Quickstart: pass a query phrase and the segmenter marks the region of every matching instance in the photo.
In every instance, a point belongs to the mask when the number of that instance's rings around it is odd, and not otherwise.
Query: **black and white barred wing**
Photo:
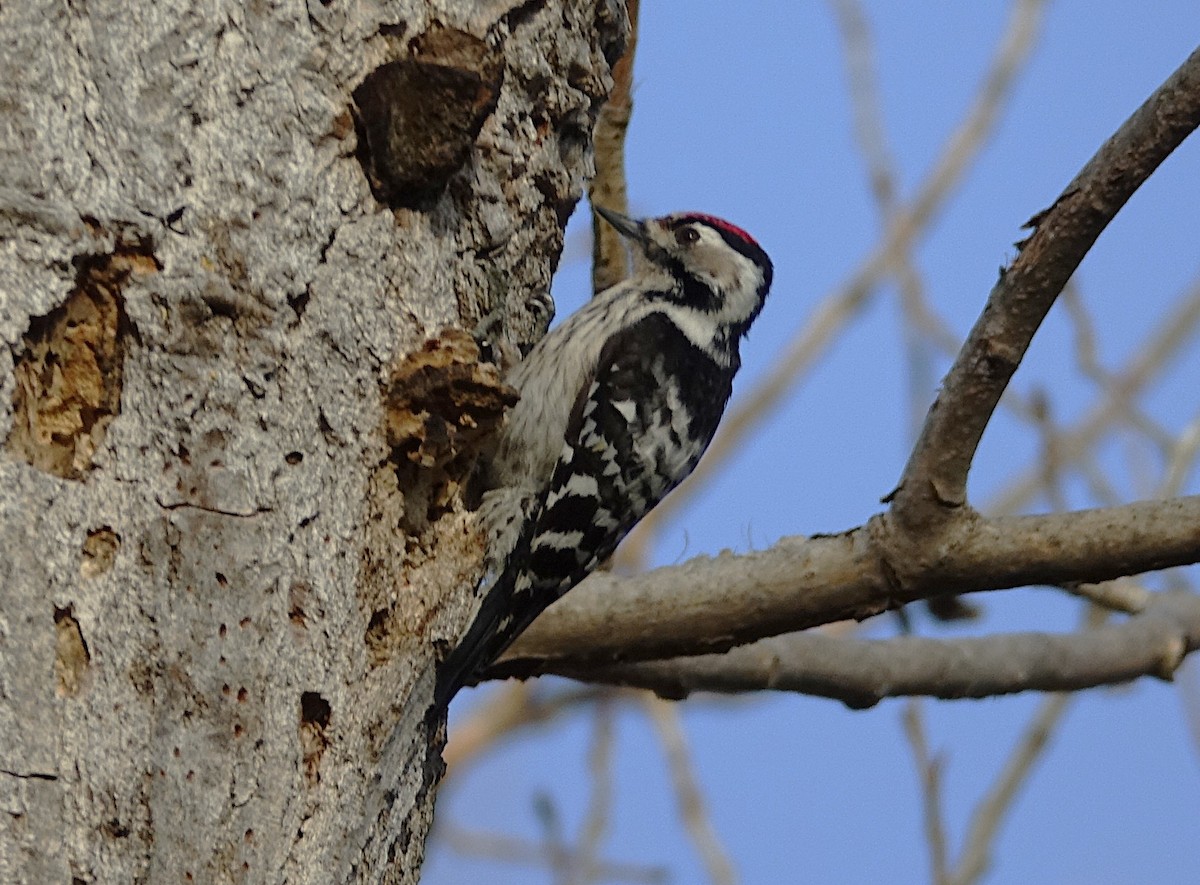
[[[613,337],[603,349],[591,383],[583,388],[571,414],[559,459],[531,518],[494,586],[488,592],[476,621],[440,672],[439,697],[445,701],[479,669],[493,662],[544,609],[605,561],[632,527],[694,468],[712,437],[731,391],[732,371],[716,365],[665,316],[655,313]]]
[[[577,405],[533,532],[523,579],[544,606],[567,591],[608,558],[631,528],[693,470],[710,441],[730,393],[731,377],[700,351],[663,314],[652,314],[613,339],[603,352],[593,381]]]

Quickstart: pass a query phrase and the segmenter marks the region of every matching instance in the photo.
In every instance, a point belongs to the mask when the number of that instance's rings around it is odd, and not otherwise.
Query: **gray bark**
[[[515,343],[537,336],[565,222],[591,168],[590,132],[625,25],[620,5],[601,0],[246,3],[28,1],[0,6],[0,439],[0,882],[416,882],[433,808],[444,722],[429,707],[436,650],[464,628],[481,545],[459,491],[473,452],[504,399],[493,370],[476,362],[471,340],[445,331],[497,311]],[[350,95],[371,72],[391,62],[411,63],[424,35],[442,32],[422,47],[421,63],[444,61],[466,105],[457,147],[387,183],[389,157],[364,163]],[[393,132],[401,157],[422,135],[420,106]],[[459,89],[483,70],[479,96]]]

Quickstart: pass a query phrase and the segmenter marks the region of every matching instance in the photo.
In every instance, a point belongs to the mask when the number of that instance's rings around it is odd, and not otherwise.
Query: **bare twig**
[[[569,882],[587,885],[598,880],[600,847],[612,813],[612,762],[614,747],[614,720],[612,704],[602,699],[596,706],[594,716],[593,739],[589,754],[589,767],[591,779],[591,796],[582,829],[576,859]]]
[[[1200,755],[1200,668],[1194,660],[1188,662],[1180,671],[1182,677],[1179,681],[1179,689],[1184,709],[1184,715],[1196,752]]]
[[[1187,425],[1169,450],[1167,467],[1160,492],[1160,497],[1169,497],[1181,491],[1200,454],[1200,416]]]
[[[1114,388],[1119,382],[1119,378],[1105,368],[1101,363],[1097,347],[1096,334],[1091,318],[1086,309],[1074,278],[1068,281],[1059,298],[1073,329],[1076,363],[1082,375],[1103,389]],[[1133,399],[1120,401],[1123,413],[1112,417],[1122,419],[1133,428],[1144,434],[1162,451],[1169,450],[1171,443],[1170,434],[1158,423],[1145,414]]]
[[[910,699],[905,705],[903,719],[906,734],[912,750],[921,784],[924,827],[929,850],[933,885],[947,885],[947,848],[941,800],[941,784],[942,758],[930,755],[924,725],[924,718],[921,704],[918,699]]]
[[[1029,690],[1070,691],[1125,682],[1146,675],[1169,679],[1187,654],[1200,647],[1200,595],[1174,592],[1153,595],[1143,612],[1121,624],[1076,634],[1021,633],[952,639],[936,639],[908,636],[882,640],[832,638],[815,631],[762,640],[725,653],[604,667],[571,668],[564,663],[553,670],[576,678],[651,689],[667,697],[681,698],[698,691],[736,693],[769,690],[796,692],[836,699],[854,708],[866,708],[887,697],[928,696],[949,699],[986,697]]]
[[[868,22],[861,4],[855,0],[830,0],[842,37],[854,120],[854,132],[867,167],[871,189],[885,219],[896,205],[895,165],[887,145],[875,66],[875,55]]]
[[[1064,590],[1099,607],[1109,611],[1133,614],[1141,612],[1152,599],[1152,593],[1134,579],[1117,579],[1095,584],[1083,583],[1062,585]]]
[[[1052,733],[1064,714],[1072,698],[1070,694],[1055,694],[1044,699],[1014,752],[1007,762],[996,783],[972,815],[963,855],[954,873],[948,881],[954,885],[973,885],[986,871],[990,862],[990,856],[996,833],[1012,805],[1018,791],[1030,774],[1034,765],[1043,752]]]
[[[885,228],[893,223],[899,210],[894,163],[888,149],[874,60],[875,54],[868,22],[861,3],[856,0],[831,0],[843,38],[856,136],[866,163],[872,191]],[[908,409],[913,438],[919,427],[934,380],[929,344],[925,339],[925,330],[938,325],[924,297],[924,286],[912,259],[911,243],[893,252],[891,270],[899,285],[904,331],[908,384]],[[955,341],[951,353],[959,346]]]
[[[908,462],[893,501],[892,514],[912,531],[925,531],[954,515],[966,501],[966,478],[979,441],[1004,390],[1051,305],[1100,234],[1133,193],[1200,122],[1200,53],[1198,49],[1178,68],[1098,151],[1051,207],[1029,222],[1035,232],[1022,244],[1019,255],[997,282],[981,315],[946,378]]]
[[[1058,434],[1057,444],[1062,458],[1068,461],[1079,461],[1082,453],[1089,451],[1103,432],[1110,427],[1115,418],[1127,411],[1127,403],[1133,400],[1193,338],[1200,323],[1200,280],[1180,298],[1147,339],[1133,350],[1130,364],[1112,374],[1115,379],[1113,386],[1105,391],[1103,399],[1071,429]],[[1039,468],[1034,466],[1015,478],[1004,491],[985,507],[988,512],[1001,514],[1014,513],[1027,506],[1040,490]]]
[[[558,862],[559,857],[544,846],[506,835],[471,831],[452,825],[439,825],[438,832],[449,848],[462,854],[484,857],[491,860],[519,865],[549,867]],[[644,885],[663,885],[670,880],[666,868],[604,861],[596,867],[596,875],[605,881],[637,883]]]
[[[1051,406],[1048,393],[1039,389],[1034,392],[1033,400],[1035,421],[1039,431],[1040,455],[1044,491],[1053,509],[1059,512],[1069,510],[1063,491],[1063,475],[1065,465],[1061,457],[1051,413]]]
[[[443,784],[452,779],[477,756],[511,733],[553,720],[564,711],[610,697],[614,694],[614,690],[606,687],[572,689],[551,694],[534,691],[529,684],[513,683],[494,693],[474,711],[466,721],[456,725],[443,752],[443,757],[446,767]]]
[[[663,745],[682,818],[686,829],[695,845],[711,881],[715,885],[735,885],[736,875],[713,827],[705,806],[704,799],[694,775],[685,737],[679,721],[678,708],[651,697],[645,697],[642,703],[655,726]]]

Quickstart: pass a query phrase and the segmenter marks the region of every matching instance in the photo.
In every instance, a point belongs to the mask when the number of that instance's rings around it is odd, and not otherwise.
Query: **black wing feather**
[[[493,587],[489,590],[472,627],[439,670],[437,700],[444,704],[479,671],[493,662],[543,610],[608,558],[632,527],[691,472],[711,440],[731,392],[735,367],[721,367],[695,345],[665,316],[655,313],[613,337],[602,350],[593,379],[581,391],[568,422],[562,452],[531,519]]]

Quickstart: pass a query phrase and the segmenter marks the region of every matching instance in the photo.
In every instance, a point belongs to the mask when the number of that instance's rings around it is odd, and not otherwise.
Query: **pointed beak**
[[[594,210],[623,236],[644,245],[648,240],[643,223],[601,206],[595,205]]]

